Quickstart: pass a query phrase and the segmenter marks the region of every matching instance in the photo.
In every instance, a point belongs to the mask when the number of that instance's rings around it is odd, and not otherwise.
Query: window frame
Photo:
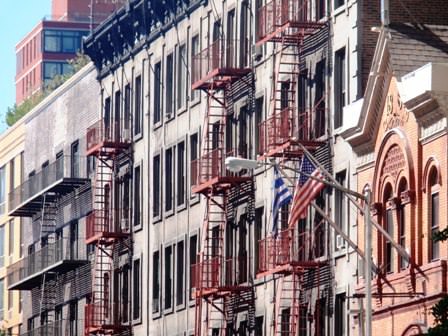
[[[143,169],[143,162],[139,162],[134,165],[133,171],[132,182],[132,191],[133,189],[132,198],[132,227],[134,232],[141,230],[143,226],[143,173],[142,175]],[[139,175],[138,188],[139,186],[138,195],[138,201],[139,209],[138,213],[139,219],[137,224],[136,222],[136,216],[137,212],[136,201],[137,201],[136,194],[137,196],[136,188],[137,184],[136,177],[136,172],[139,171]]]
[[[164,183],[162,171],[162,163],[163,165],[162,156],[162,151],[156,152],[152,159],[152,177],[151,179],[153,191],[152,198],[152,205],[151,207],[152,211],[153,223],[159,222],[162,218],[163,210],[163,191]],[[156,158],[158,158],[158,169],[156,169],[155,164]],[[158,172],[158,186],[156,186],[156,181],[155,177]],[[155,214],[155,210],[157,205],[157,214]],[[154,193],[156,189],[158,194]],[[157,204],[156,202],[157,199]]]
[[[133,258],[132,267],[132,284],[131,288],[132,300],[132,313],[131,315],[133,324],[141,324],[142,322],[142,265],[142,256],[140,255]],[[138,311],[138,317],[135,316],[136,294],[136,287],[138,288],[138,305],[137,303]],[[138,263],[138,281],[137,287],[136,285],[136,275],[135,271],[136,267],[136,263]]]
[[[186,176],[187,172],[187,167],[186,163],[187,155],[187,147],[188,145],[186,136],[177,142],[176,146],[175,179],[175,202],[174,202],[177,212],[185,209],[187,205],[187,192],[186,190],[187,180]],[[180,150],[182,144],[183,148],[182,162],[180,162]],[[181,201],[180,196],[181,192],[183,195]],[[182,166],[182,174],[180,171],[180,166]]]

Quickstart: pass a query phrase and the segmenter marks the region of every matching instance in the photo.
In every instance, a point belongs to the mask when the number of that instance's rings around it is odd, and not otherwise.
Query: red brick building
[[[358,191],[362,192],[368,186],[372,191],[372,215],[390,236],[410,254],[411,262],[403,258],[387,239],[377,231],[373,229],[372,246],[372,259],[381,271],[372,279],[373,293],[373,335],[416,335],[426,331],[433,323],[430,309],[447,291],[447,265],[448,251],[446,243],[435,242],[432,238],[434,232],[444,229],[447,225],[448,178],[448,163],[447,103],[448,93],[448,27],[431,25],[394,24],[381,30],[376,48],[358,125],[344,133],[357,155]],[[364,236],[364,218],[359,216],[358,238]],[[364,293],[364,278],[359,279],[359,293]],[[364,243],[362,237],[358,244],[364,251]]]
[[[91,27],[101,22],[124,1],[115,1],[103,0],[99,1],[83,0],[52,0],[52,14],[37,24],[34,29],[21,40],[16,46],[16,104],[20,104],[24,100],[40,90],[45,83],[56,75],[68,72],[70,68],[66,61],[75,56],[77,51],[81,49],[82,38],[89,34]]]

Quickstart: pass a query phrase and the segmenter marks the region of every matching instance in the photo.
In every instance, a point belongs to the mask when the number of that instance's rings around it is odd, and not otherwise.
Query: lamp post
[[[331,182],[297,170],[286,166],[281,166],[275,163],[263,162],[248,159],[233,157],[227,157],[225,160],[225,165],[227,169],[233,172],[238,172],[244,169],[254,169],[261,166],[275,166],[279,168],[289,169],[313,179],[317,180],[326,185],[364,201],[364,207],[363,212],[365,220],[365,254],[358,248],[357,244],[353,242],[325,212],[313,202],[311,204],[331,225],[365,261],[364,274],[366,286],[366,291],[365,336],[372,336],[372,288],[371,284],[372,274],[372,269],[378,270],[377,266],[372,261],[371,255],[372,237],[372,221],[370,215],[370,207],[371,193],[370,189],[366,189],[363,194],[357,192],[340,185],[337,181]]]

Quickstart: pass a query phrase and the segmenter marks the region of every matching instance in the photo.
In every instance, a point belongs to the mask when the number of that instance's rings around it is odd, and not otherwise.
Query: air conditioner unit
[[[345,242],[344,238],[340,235],[337,235],[336,238],[336,248],[339,249],[344,249],[345,247]]]

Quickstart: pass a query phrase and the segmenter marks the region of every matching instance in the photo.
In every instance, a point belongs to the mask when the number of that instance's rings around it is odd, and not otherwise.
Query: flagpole
[[[395,241],[384,228],[377,223],[375,219],[370,216],[370,210],[369,213],[370,218],[368,222],[374,225],[377,230],[381,232],[381,233],[387,240],[391,242],[392,246],[397,250],[399,254],[409,262],[414,265],[412,261],[411,257],[403,247],[397,243]],[[315,165],[317,165],[328,178],[334,183],[334,187],[340,190],[345,189],[333,176],[333,175],[326,170],[315,158],[302,144],[298,143],[298,145]],[[358,196],[355,195],[354,192],[351,192],[346,195],[351,202],[358,208],[362,215],[366,216],[366,206],[362,207],[352,196],[358,197],[367,203],[365,195],[358,194]],[[370,206],[370,202],[368,205]]]

